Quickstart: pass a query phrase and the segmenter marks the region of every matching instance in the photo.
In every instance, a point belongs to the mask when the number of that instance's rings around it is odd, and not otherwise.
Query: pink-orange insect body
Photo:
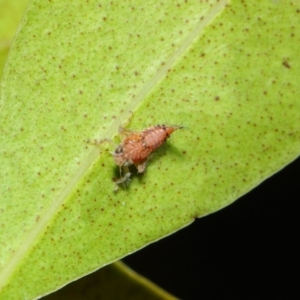
[[[140,132],[129,133],[125,134],[126,136],[122,142],[115,150],[113,154],[116,163],[120,168],[120,173],[122,167],[125,173],[123,177],[116,181],[117,184],[122,183],[130,178],[130,174],[128,170],[128,166],[135,165],[139,173],[143,173],[145,171],[147,162],[152,152],[161,146],[170,136],[175,130],[182,128],[181,126],[175,126],[157,125],[146,129]]]

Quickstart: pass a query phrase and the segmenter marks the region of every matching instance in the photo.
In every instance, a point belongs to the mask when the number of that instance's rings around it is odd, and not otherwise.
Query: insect
[[[149,159],[152,153],[164,143],[170,136],[175,130],[184,128],[181,126],[156,125],[145,129],[140,132],[133,132],[121,129],[120,133],[125,136],[121,143],[117,147],[113,153],[113,155],[115,162],[119,167],[120,173],[120,178],[114,180],[116,184],[115,191],[117,191],[119,187],[119,184],[126,184],[130,179],[131,174],[129,170],[129,166],[134,165],[137,169],[138,173],[143,173],[145,170]]]

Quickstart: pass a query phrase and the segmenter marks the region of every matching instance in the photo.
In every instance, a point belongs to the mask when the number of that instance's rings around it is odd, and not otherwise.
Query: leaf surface
[[[30,0],[0,0],[0,79],[1,79],[6,59],[14,36],[18,25],[19,25],[22,16]]]
[[[231,1],[226,7],[227,1],[159,1],[145,2],[77,1],[36,1],[31,2],[11,51],[1,84],[0,114],[1,124],[1,174],[0,289],[0,299],[30,299],[50,292],[76,279],[124,256],[187,225],[195,218],[209,214],[231,203],[298,156],[300,147],[300,95],[298,85],[300,62],[298,58],[300,30],[298,25],[300,8],[297,2],[247,1]],[[87,143],[87,139],[116,139],[120,124],[139,130],[160,123],[185,125],[186,129],[176,132],[161,151],[150,160],[146,173],[141,176],[134,174],[129,188],[114,194],[112,178],[119,173],[110,154],[113,149],[108,143],[98,147]]]

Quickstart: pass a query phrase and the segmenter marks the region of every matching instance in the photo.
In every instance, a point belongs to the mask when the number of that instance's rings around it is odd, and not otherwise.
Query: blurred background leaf
[[[0,81],[2,76],[4,66],[11,44],[17,28],[21,20],[21,18],[30,0],[0,0]]]

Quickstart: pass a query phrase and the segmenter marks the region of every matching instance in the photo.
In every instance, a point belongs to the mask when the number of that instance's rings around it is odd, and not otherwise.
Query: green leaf
[[[89,273],[189,224],[195,218],[214,212],[235,200],[298,156],[300,143],[300,95],[298,84],[300,65],[298,57],[300,29],[298,23],[300,9],[297,2],[271,1],[231,1],[226,7],[226,1],[213,1],[203,3],[198,1],[175,1],[151,2],[71,1],[31,1],[10,53],[1,84],[0,114],[1,146],[0,154],[1,166],[0,299],[30,299],[50,292],[77,278]],[[161,152],[150,160],[146,173],[141,176],[134,175],[128,189],[113,193],[114,185],[112,179],[118,171],[110,153],[112,149],[108,143],[98,147],[87,143],[87,139],[116,139],[119,125],[128,123],[128,127],[139,130],[159,123],[183,125],[188,128],[176,132]]]
[[[1,79],[6,59],[14,36],[18,25],[19,25],[21,18],[30,0],[0,0],[0,79]]]

